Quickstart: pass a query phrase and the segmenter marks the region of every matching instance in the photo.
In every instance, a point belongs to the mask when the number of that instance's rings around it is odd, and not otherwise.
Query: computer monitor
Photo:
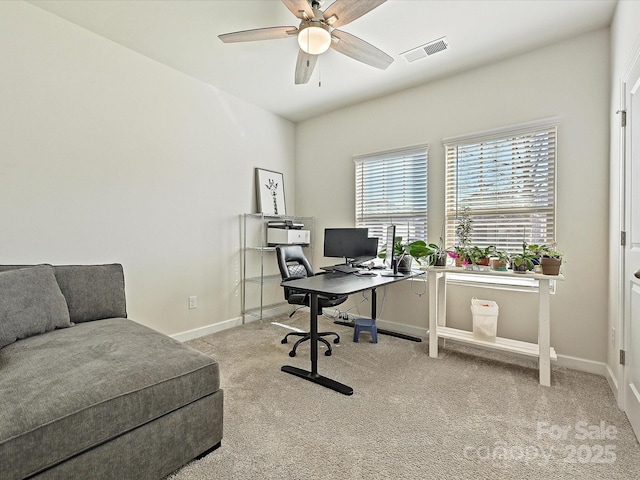
[[[395,233],[396,225],[391,225],[386,228],[385,247],[385,256],[384,263],[388,268],[396,270],[397,268],[397,263],[394,257],[394,253]]]
[[[353,264],[357,266],[365,263],[371,260],[376,258],[378,255],[378,247],[379,239],[376,237],[369,237],[363,244],[363,249],[358,256],[353,258]]]
[[[366,244],[366,249],[360,257],[367,257],[365,258],[360,258],[364,261],[376,258],[378,254],[378,249],[379,239],[376,237],[368,237]]]
[[[370,239],[368,236],[368,228],[326,228],[324,235],[324,257],[337,257],[344,258],[347,264],[354,260],[368,255],[372,258],[376,257],[377,243],[377,239]],[[375,240],[375,249],[374,247],[373,240]]]
[[[380,274],[383,276],[402,276],[404,275],[398,272],[398,260],[394,254],[394,250],[396,227],[395,225],[389,225],[386,230],[385,247],[385,257],[384,262],[387,267],[393,271],[391,272],[384,272]]]

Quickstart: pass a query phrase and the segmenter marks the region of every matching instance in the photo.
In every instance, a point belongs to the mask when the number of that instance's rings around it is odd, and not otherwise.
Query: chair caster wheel
[[[284,338],[281,340],[281,344],[287,344],[288,342],[286,338]]]
[[[334,345],[335,344],[339,344],[340,340],[341,339],[337,338],[333,340]]]
[[[296,356],[296,352],[294,351],[290,351],[289,354],[290,357],[294,357]]]
[[[325,352],[325,356],[330,356],[332,355],[332,351],[330,350],[326,350]]]

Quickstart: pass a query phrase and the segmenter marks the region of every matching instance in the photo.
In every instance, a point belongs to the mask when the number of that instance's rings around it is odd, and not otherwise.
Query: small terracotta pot
[[[543,257],[541,259],[542,273],[546,275],[558,275],[560,270],[561,262],[562,264],[562,259],[555,258]]]
[[[491,268],[496,271],[506,271],[507,269],[507,263],[505,260],[493,259],[492,259],[490,263],[491,264]]]

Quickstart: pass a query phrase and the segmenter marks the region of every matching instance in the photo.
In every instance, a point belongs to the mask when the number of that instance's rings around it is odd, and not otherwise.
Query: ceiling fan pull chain
[[[319,58],[318,61],[318,75],[319,79],[318,86],[320,89],[321,85],[321,74],[322,70],[321,65],[322,63]]]

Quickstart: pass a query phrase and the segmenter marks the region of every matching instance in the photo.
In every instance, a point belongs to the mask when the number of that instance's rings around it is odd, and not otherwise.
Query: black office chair
[[[279,267],[283,281],[286,281],[315,275],[311,266],[303,251],[302,247],[298,245],[281,245],[276,247],[277,258]],[[284,289],[284,296],[289,304],[305,306],[310,306],[310,295],[285,286]],[[322,314],[322,308],[336,306],[346,301],[348,296],[344,295],[327,297],[329,296],[318,295],[318,304],[319,314]],[[310,332],[290,332],[282,339],[281,343],[286,344],[289,336],[300,336],[289,353],[289,357],[295,357],[298,346],[303,342],[310,339]],[[335,335],[334,343],[338,345],[340,338],[336,332],[318,332],[318,340],[326,345],[327,349],[324,354],[329,357],[332,352],[331,344],[323,337],[331,335]],[[295,309],[290,315],[290,318],[296,311]]]

